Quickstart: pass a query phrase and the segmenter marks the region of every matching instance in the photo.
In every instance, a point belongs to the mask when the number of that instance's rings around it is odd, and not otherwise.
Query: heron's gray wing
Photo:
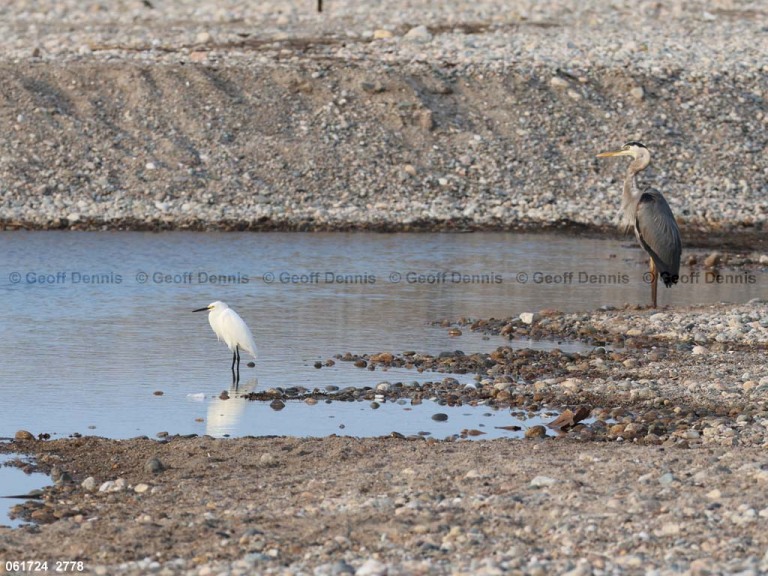
[[[667,286],[676,283],[679,275],[680,260],[682,245],[678,226],[667,202],[660,192],[652,190],[642,194],[638,202],[636,214],[636,229],[639,241],[652,258],[660,276]]]

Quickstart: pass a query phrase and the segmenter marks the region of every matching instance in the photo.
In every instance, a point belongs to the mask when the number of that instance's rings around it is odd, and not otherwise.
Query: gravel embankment
[[[768,80],[768,15],[760,2],[644,3],[590,1],[576,7],[555,3],[482,1],[469,3],[364,3],[332,1],[317,15],[311,2],[15,2],[0,8],[0,69],[4,80],[0,98],[0,220],[8,227],[327,229],[541,228],[580,225],[605,230],[616,222],[624,162],[594,160],[594,154],[640,138],[653,150],[655,161],[643,181],[664,191],[691,245],[710,235],[744,245],[764,241],[767,204]]]

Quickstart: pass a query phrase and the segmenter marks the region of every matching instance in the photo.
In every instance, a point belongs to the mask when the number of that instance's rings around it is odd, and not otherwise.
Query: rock
[[[433,36],[429,31],[427,27],[423,25],[420,25],[410,29],[403,37],[403,40],[407,42],[418,43],[422,44],[432,42]]]
[[[147,472],[153,474],[158,474],[164,471],[166,466],[162,463],[158,458],[154,457],[149,459],[145,462],[144,469]]]
[[[273,454],[267,452],[260,456],[259,461],[262,466],[272,467],[277,465],[277,460]]]
[[[270,408],[274,410],[275,411],[279,411],[285,408],[285,404],[282,400],[278,399],[274,399],[270,404]]]
[[[211,34],[206,31],[202,31],[197,34],[195,41],[196,44],[206,44],[211,43],[213,39]]]
[[[386,88],[385,88],[380,81],[377,80],[372,82],[361,82],[361,88],[366,92],[374,94],[386,92]]]
[[[373,32],[373,39],[375,40],[384,39],[388,39],[393,37],[393,33],[391,31],[383,29],[378,29]]]
[[[519,315],[519,319],[525,324],[530,325],[539,320],[541,316],[537,313],[528,312],[524,312]]]
[[[97,487],[96,481],[93,476],[89,476],[81,483],[81,487],[88,492],[92,492],[96,491]]]
[[[533,478],[529,484],[530,487],[535,488],[549,487],[557,483],[558,481],[557,479],[550,477],[541,475]]]
[[[432,111],[428,109],[424,109],[415,113],[414,116],[417,125],[422,128],[426,130],[431,131],[435,127]],[[444,186],[448,184],[447,180],[444,182],[440,181],[440,184]]]
[[[35,437],[29,432],[25,430],[18,430],[15,434],[14,439],[17,441],[26,441],[35,440]]]
[[[66,471],[62,471],[59,475],[54,482],[57,486],[67,484],[73,483],[73,479],[70,474]]]
[[[553,76],[550,80],[550,85],[554,88],[566,88],[570,85],[568,81],[563,78],[559,76]]]
[[[707,353],[708,351],[706,347],[699,345],[697,345],[692,348],[691,353],[694,355],[702,355]]]
[[[448,419],[448,415],[444,413],[436,413],[430,418],[435,421],[440,421],[440,422],[449,420]]]
[[[141,494],[142,493],[146,492],[150,487],[148,484],[144,483],[138,483],[134,488],[134,492]]]
[[[662,474],[658,479],[659,484],[663,486],[668,486],[672,484],[675,480],[674,475],[670,472],[669,472]]]
[[[713,252],[706,257],[703,262],[703,265],[708,268],[712,268],[716,267],[721,264],[722,258],[722,254],[718,252]]]
[[[643,88],[641,87],[635,87],[631,89],[629,93],[631,97],[635,100],[639,101],[643,100],[645,93]]]
[[[98,492],[103,493],[107,493],[123,491],[126,487],[126,483],[124,479],[120,478],[113,481],[112,480],[106,481],[99,486]]]
[[[347,574],[355,574],[355,568],[343,560],[339,560],[331,566],[331,576],[339,576]]]
[[[525,438],[531,439],[536,438],[544,438],[547,436],[547,432],[545,426],[541,425],[536,425],[527,429],[524,434]]]
[[[388,569],[386,565],[374,559],[367,559],[360,568],[355,572],[355,576],[386,576],[388,572]]]

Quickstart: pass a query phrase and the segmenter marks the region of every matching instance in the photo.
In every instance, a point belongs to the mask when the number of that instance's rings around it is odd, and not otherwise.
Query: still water
[[[42,489],[52,483],[47,475],[40,473],[27,473],[11,463],[20,459],[14,455],[0,454],[0,526],[18,527],[23,523],[21,519],[16,518],[12,520],[8,516],[12,507],[25,501],[24,496],[30,495],[31,492]]]
[[[573,238],[564,236],[496,233],[454,234],[138,233],[2,232],[0,273],[3,313],[0,328],[0,437],[12,436],[19,428],[60,437],[76,433],[121,438],[165,432],[176,434],[324,436],[329,434],[370,435],[425,432],[441,438],[468,428],[485,427],[491,437],[510,434],[495,428],[513,423],[508,414],[454,408],[446,422],[434,423],[432,414],[449,411],[428,401],[417,407],[387,404],[374,411],[367,403],[289,404],[278,413],[264,403],[217,399],[220,392],[229,388],[231,354],[212,332],[205,314],[190,312],[217,299],[228,303],[249,323],[260,349],[256,368],[242,367],[242,387],[260,390],[275,387],[373,386],[382,381],[410,383],[444,378],[402,369],[372,372],[342,361],[319,370],[313,366],[338,354],[415,351],[434,354],[445,350],[490,351],[503,342],[469,332],[455,338],[434,322],[444,319],[505,317],[549,307],[567,311],[649,301],[644,254],[630,241]],[[702,278],[671,289],[660,288],[660,305],[684,305],[725,301],[742,302],[765,294],[766,276],[757,271],[755,283],[713,284]],[[569,344],[545,343],[536,345],[568,349]],[[472,383],[472,375],[455,376],[462,383]]]

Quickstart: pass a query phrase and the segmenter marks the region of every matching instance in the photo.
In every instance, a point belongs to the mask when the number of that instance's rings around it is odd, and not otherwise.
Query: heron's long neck
[[[622,212],[624,216],[623,225],[629,227],[633,227],[635,223],[635,219],[637,206],[641,193],[637,184],[637,173],[641,171],[645,166],[638,166],[634,161],[628,168],[624,183],[624,187],[622,203]]]

